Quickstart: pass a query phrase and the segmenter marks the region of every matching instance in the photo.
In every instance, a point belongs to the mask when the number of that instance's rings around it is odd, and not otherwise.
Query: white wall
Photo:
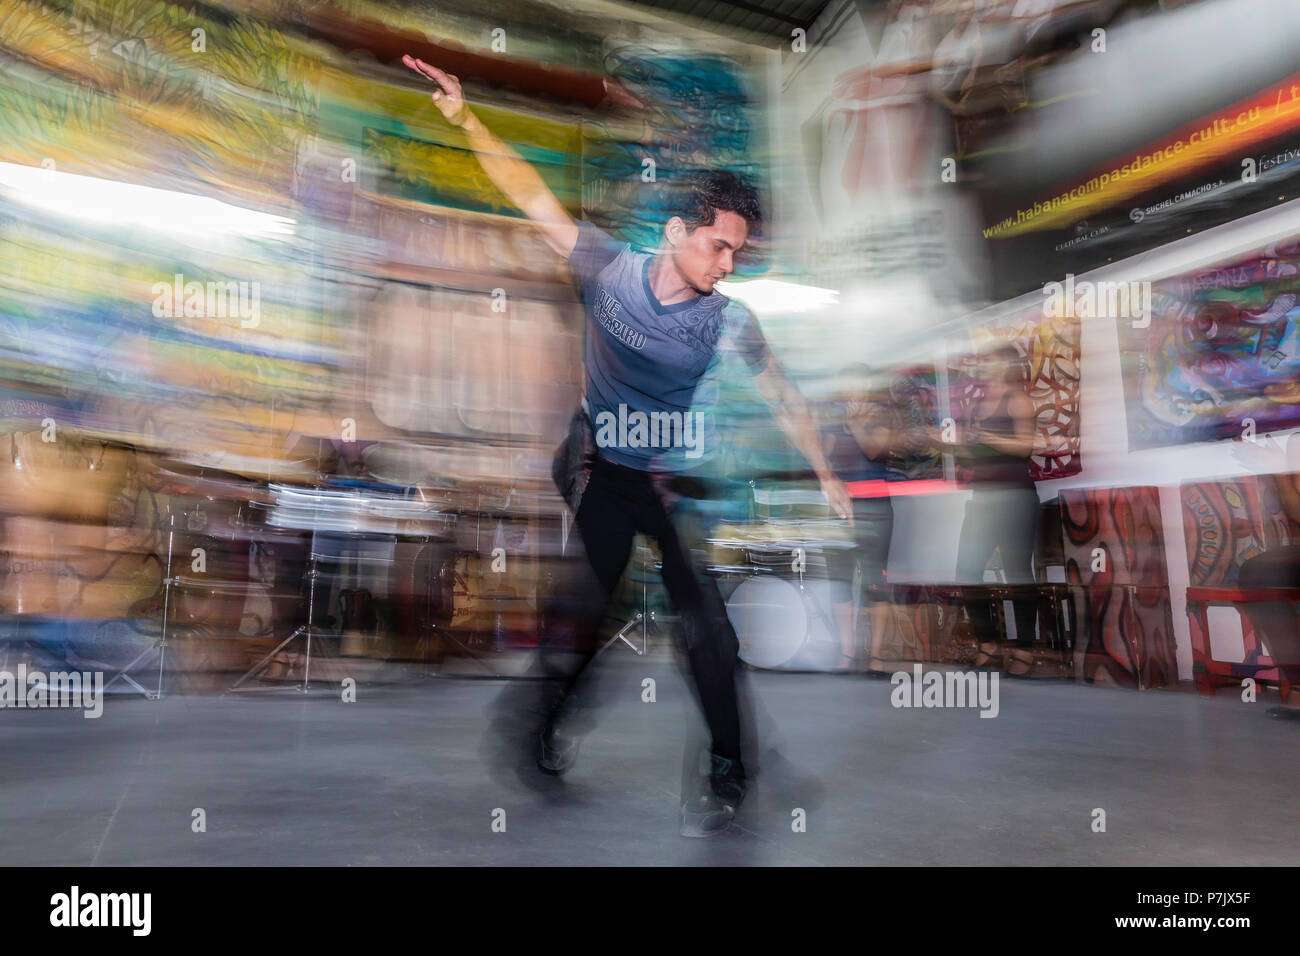
[[[1207,442],[1159,449],[1129,451],[1118,331],[1114,319],[1083,321],[1080,414],[1082,473],[1074,477],[1039,483],[1040,499],[1049,500],[1068,487],[1159,486],[1180,678],[1191,678],[1190,636],[1186,612],[1188,574],[1179,487],[1182,482],[1250,473],[1234,456],[1232,441]],[[787,57],[779,67],[781,94],[772,115],[774,143],[788,142],[776,165],[774,188],[779,226],[776,238],[786,249],[797,246],[819,230],[797,140],[801,123],[825,104],[833,78],[843,70],[868,64],[873,54],[866,30],[850,4],[831,2],[809,33],[809,53]],[[1300,235],[1299,199],[1077,277],[1094,281],[1152,281],[1219,263],[1286,237]],[[940,581],[953,579],[965,494],[896,500],[896,523],[889,572],[894,581]],[[817,339],[807,354],[830,352],[839,362],[879,359],[873,342],[894,343],[869,310],[839,311],[827,320],[840,329]],[[1043,294],[1036,292],[979,311],[941,320],[927,330],[912,332],[914,353],[942,360],[943,340],[971,328],[996,324],[1000,318],[1041,305]],[[1215,645],[1240,645],[1240,630],[1232,616],[1219,615],[1214,624],[1228,632],[1214,634]]]

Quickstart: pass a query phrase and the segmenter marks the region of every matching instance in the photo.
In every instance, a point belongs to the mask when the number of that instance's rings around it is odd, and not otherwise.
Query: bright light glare
[[[295,220],[256,211],[197,195],[65,173],[46,168],[0,163],[0,185],[14,201],[52,213],[113,226],[133,225],[192,238],[205,236],[282,237],[294,235]]]
[[[816,310],[837,305],[840,292],[835,290],[770,279],[758,279],[739,283],[727,282],[716,282],[717,291],[746,305],[760,318],[766,315],[785,315]]]

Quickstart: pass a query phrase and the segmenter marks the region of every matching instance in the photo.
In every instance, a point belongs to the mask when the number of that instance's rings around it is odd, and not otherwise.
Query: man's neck
[[[667,254],[657,253],[652,257],[649,267],[648,277],[651,290],[661,305],[667,306],[677,304],[698,297],[699,293],[689,286],[671,266]]]

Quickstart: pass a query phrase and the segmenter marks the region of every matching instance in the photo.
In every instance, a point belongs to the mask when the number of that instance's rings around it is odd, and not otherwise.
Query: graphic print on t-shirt
[[[621,341],[633,348],[639,350],[643,348],[645,343],[645,335],[615,318],[622,308],[622,303],[603,288],[599,292],[594,310],[594,315],[600,325]]]
[[[721,309],[707,309],[697,308],[678,315],[668,317],[670,321],[665,330],[670,337],[701,352],[712,354],[717,347],[720,331],[722,313]]]

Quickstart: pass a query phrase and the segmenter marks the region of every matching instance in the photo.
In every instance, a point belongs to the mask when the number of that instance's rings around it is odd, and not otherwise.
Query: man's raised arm
[[[561,256],[568,259],[573,252],[578,236],[578,226],[533,167],[511,147],[488,130],[466,104],[458,78],[407,54],[402,60],[405,65],[433,82],[437,87],[431,95],[434,103],[449,122],[463,130],[476,157],[488,176],[507,198],[541,229],[548,244]]]

